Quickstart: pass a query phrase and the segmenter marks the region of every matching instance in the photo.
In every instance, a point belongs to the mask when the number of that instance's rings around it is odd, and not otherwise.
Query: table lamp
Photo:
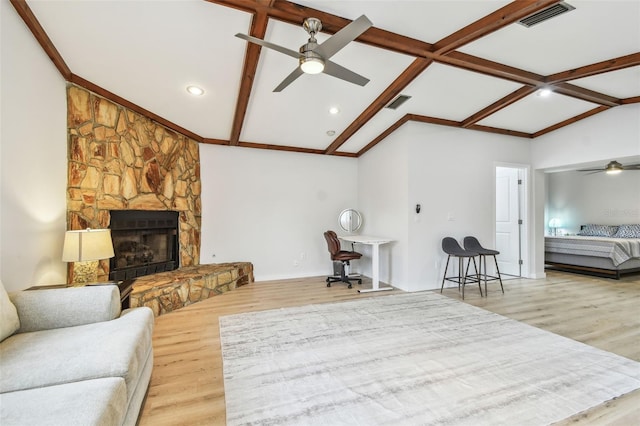
[[[73,285],[80,286],[97,281],[98,260],[114,257],[114,253],[110,229],[88,229],[84,230],[66,231],[64,242],[62,260],[66,262],[74,262]]]
[[[561,222],[560,219],[556,218],[552,218],[549,222],[549,226],[552,232],[552,235],[557,236],[557,229],[561,226]]]

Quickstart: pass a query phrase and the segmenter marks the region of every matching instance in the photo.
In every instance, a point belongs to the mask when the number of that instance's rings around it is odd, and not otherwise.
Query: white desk
[[[391,242],[392,240],[378,237],[359,235],[350,235],[348,236],[338,236],[341,240],[353,243],[371,245],[372,247],[372,289],[364,289],[358,290],[360,293],[369,292],[391,290],[394,288],[388,287],[379,288],[379,245]]]

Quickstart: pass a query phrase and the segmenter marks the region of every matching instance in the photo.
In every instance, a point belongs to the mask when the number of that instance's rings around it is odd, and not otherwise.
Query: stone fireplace
[[[201,186],[198,142],[164,127],[150,119],[73,84],[67,85],[68,154],[67,225],[70,230],[111,228],[115,258],[100,261],[98,280],[135,280],[129,298],[131,307],[148,306],[157,316],[253,282],[253,265],[247,262],[207,265],[200,265],[201,211]],[[68,282],[73,282],[73,263],[69,263]]]
[[[150,119],[78,86],[67,84],[68,153],[67,230],[112,228],[120,220],[118,211],[137,211],[168,212],[172,214],[177,228],[174,248],[168,240],[158,250],[166,254],[173,249],[178,250],[172,262],[175,267],[195,266],[200,264],[201,187],[198,143],[161,125]],[[129,234],[122,246],[117,248],[121,253],[125,251],[142,262],[150,264],[145,248],[157,238],[152,231],[142,235]],[[118,279],[110,276],[111,262],[117,259],[100,261],[98,280]],[[69,263],[68,281],[73,283],[73,263]],[[129,273],[138,273],[137,266],[127,264]]]

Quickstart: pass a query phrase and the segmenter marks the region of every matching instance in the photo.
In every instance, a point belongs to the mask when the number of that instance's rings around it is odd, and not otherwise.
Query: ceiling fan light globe
[[[608,169],[607,171],[606,169],[606,174],[610,174],[611,175],[620,173],[623,170],[619,169]]]
[[[303,72],[309,74],[318,74],[323,72],[324,68],[324,61],[318,58],[300,58],[300,67]]]

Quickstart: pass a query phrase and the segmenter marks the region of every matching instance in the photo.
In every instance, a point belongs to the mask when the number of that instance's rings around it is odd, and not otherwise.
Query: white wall
[[[460,240],[467,235],[476,235],[485,246],[493,246],[495,238],[494,170],[497,163],[529,164],[529,141],[505,136],[419,123],[408,123],[360,159],[361,175],[366,170],[383,172],[382,178],[394,177],[388,181],[378,182],[372,188],[368,180],[360,178],[359,203],[363,207],[370,204],[395,206],[394,222],[379,219],[377,209],[365,212],[377,226],[366,231],[397,239],[392,254],[393,266],[403,264],[404,272],[393,271],[390,283],[405,290],[414,291],[439,288],[446,258],[441,248],[441,239],[448,235]],[[415,214],[415,204],[422,204],[421,213]]]
[[[640,155],[640,104],[630,104],[613,108],[535,139],[531,143],[532,164],[535,169],[546,169],[613,158],[621,162],[622,158]]]
[[[256,281],[332,274],[332,266],[323,233],[329,229],[338,230],[338,215],[345,208],[357,208],[357,187],[358,163],[356,159],[348,158],[208,145],[200,144],[200,152],[202,187],[202,228],[201,263],[219,263],[233,261],[249,261],[253,263]]]
[[[394,239],[394,241],[380,246],[379,280],[397,286],[407,281],[407,270],[409,261],[407,239],[408,225],[407,206],[409,202],[408,157],[408,138],[404,136],[406,130],[404,126],[359,159],[358,196],[358,204],[365,222],[359,233],[363,235],[370,235]],[[360,245],[355,249],[364,255],[358,263],[363,275],[371,277],[371,247]]]
[[[35,285],[66,283],[66,264],[61,261],[62,246],[66,224],[66,158],[67,154],[65,82],[11,5],[7,0],[0,0],[1,31],[0,110],[1,127],[0,134],[0,197],[1,201],[0,246],[0,267],[2,282],[8,290],[16,290]]]
[[[621,224],[640,223],[640,171],[624,171],[615,175],[608,175],[604,173],[587,174],[575,171],[552,173],[548,175],[547,209],[546,224],[552,218],[560,219],[562,232],[574,233],[578,232],[580,225],[589,223],[614,225]]]

